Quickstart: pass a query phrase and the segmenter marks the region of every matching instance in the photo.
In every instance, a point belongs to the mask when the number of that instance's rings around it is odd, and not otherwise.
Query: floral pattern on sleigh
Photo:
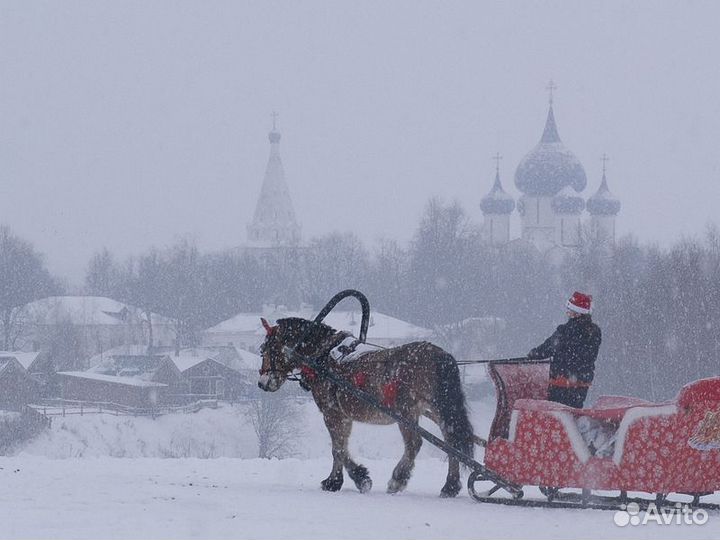
[[[490,371],[498,392],[498,407],[485,454],[485,465],[506,480],[519,484],[565,488],[637,491],[653,493],[706,493],[720,490],[720,377],[698,380],[683,387],[675,399],[664,403],[654,403],[636,398],[620,396],[603,396],[589,409],[576,409],[545,400],[541,389],[547,385],[547,374],[537,365],[492,365]],[[612,451],[602,456],[595,454],[578,427],[578,419],[583,417],[612,426],[615,432]],[[526,389],[530,395],[522,395]]]

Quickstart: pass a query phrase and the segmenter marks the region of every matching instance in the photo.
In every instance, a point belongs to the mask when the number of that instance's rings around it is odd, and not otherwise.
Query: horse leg
[[[461,489],[460,474],[459,462],[456,458],[448,457],[448,473],[445,484],[441,490],[440,496],[444,498],[449,498],[457,496]]]
[[[455,497],[461,490],[460,473],[459,461],[455,458],[448,456],[448,472],[445,484],[441,490],[440,497],[447,498]],[[448,438],[446,429],[443,425],[438,414],[434,411],[426,410],[423,415],[430,419],[439,426],[443,434],[443,437],[447,442]],[[475,444],[480,444],[477,439]]]
[[[405,489],[414,467],[416,457],[422,445],[422,437],[416,432],[400,424],[399,428],[403,438],[405,447],[404,454],[394,469],[390,480],[388,483],[387,493],[397,493]]]
[[[366,467],[355,462],[351,457],[347,446],[352,427],[352,421],[348,419],[343,419],[344,424],[346,431],[344,434],[344,445],[341,457],[344,465],[347,470],[348,474],[355,484],[357,488],[361,493],[365,493],[371,490],[372,486],[372,481]]]
[[[343,466],[347,449],[347,442],[349,435],[351,423],[338,415],[324,415],[324,420],[331,438],[333,462],[332,469],[328,477],[321,482],[322,489],[326,491],[337,491],[341,489],[344,480],[343,471]]]

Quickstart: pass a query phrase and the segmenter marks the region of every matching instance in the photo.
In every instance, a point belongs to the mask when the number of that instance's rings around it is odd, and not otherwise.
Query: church
[[[588,183],[585,171],[579,160],[561,141],[554,115],[552,93],[554,86],[551,81],[549,107],[546,122],[540,141],[520,162],[515,172],[515,186],[522,194],[517,202],[503,189],[499,172],[499,155],[494,184],[490,191],[479,203],[484,217],[482,232],[487,241],[497,246],[518,242],[528,243],[545,255],[577,247],[581,244],[584,230],[588,230],[593,238],[612,243],[615,239],[615,221],[621,206],[620,201],[610,192],[606,176],[605,163],[607,159],[604,155],[602,178],[599,189],[586,200],[583,195]],[[520,217],[521,238],[510,240],[511,217],[516,208]]]
[[[247,225],[247,249],[261,251],[282,248],[293,248],[298,247],[301,241],[301,227],[297,219],[286,180],[279,150],[281,135],[277,128],[277,113],[273,113],[273,126],[268,135],[270,146],[270,152],[260,193],[254,213],[252,222]]]
[[[516,202],[504,189],[500,177],[498,156],[494,183],[489,193],[481,199],[480,206],[483,216],[482,234],[489,243],[499,246],[521,243],[532,246],[547,257],[561,256],[566,250],[579,247],[587,230],[591,236],[604,242],[613,243],[615,239],[615,221],[622,205],[608,187],[605,164],[607,158],[603,156],[602,178],[598,189],[587,198],[583,195],[588,183],[586,172],[579,159],[562,143],[554,115],[552,91],[555,87],[551,81],[548,113],[540,141],[518,164],[514,178],[515,186],[522,194]],[[276,125],[277,114],[273,112],[273,126],[268,135],[270,150],[264,177],[252,220],[247,226],[247,241],[242,249],[246,252],[262,253],[302,249],[302,230],[296,215],[286,180],[279,149],[281,135]],[[511,238],[511,220],[516,209],[520,219],[521,233],[520,238]]]

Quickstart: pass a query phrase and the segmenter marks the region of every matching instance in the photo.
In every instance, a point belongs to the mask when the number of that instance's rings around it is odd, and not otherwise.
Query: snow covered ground
[[[151,420],[106,416],[90,416],[55,419],[52,429],[15,455],[0,458],[0,538],[255,538],[259,539],[356,538],[717,538],[720,534],[720,515],[712,513],[706,525],[653,525],[619,527],[613,522],[613,512],[514,508],[474,503],[464,490],[458,498],[449,500],[437,497],[446,473],[446,464],[436,450],[424,448],[406,493],[390,496],[383,490],[402,448],[396,427],[358,426],[351,443],[355,453],[368,466],[375,485],[369,494],[359,494],[348,479],[340,493],[323,493],[318,486],[330,468],[329,443],[318,413],[308,403],[297,459],[267,460],[253,458],[255,439],[239,409],[230,407]],[[481,402],[473,405],[473,420],[479,433],[486,433],[491,407]],[[226,457],[161,459],[163,455],[195,455]]]

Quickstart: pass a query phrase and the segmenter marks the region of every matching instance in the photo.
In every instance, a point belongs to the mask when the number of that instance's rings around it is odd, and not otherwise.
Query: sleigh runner
[[[717,510],[720,506],[700,500],[720,489],[720,377],[700,380],[683,387],[676,399],[661,404],[623,396],[602,396],[590,409],[577,409],[546,400],[549,366],[545,362],[491,361],[488,367],[497,391],[497,406],[486,447],[484,464],[473,459],[471,443],[479,441],[468,422],[454,359],[438,347],[422,342],[382,351],[357,346],[365,343],[369,317],[369,304],[363,294],[352,290],[337,293],[313,321],[284,323],[284,332],[295,332],[295,343],[283,343],[277,339],[278,328],[264,323],[268,332],[259,386],[267,390],[277,389],[293,372],[300,372],[297,380],[310,389],[325,417],[333,442],[333,469],[322,488],[333,491],[341,487],[343,465],[362,492],[372,487],[367,470],[350,459],[347,450],[348,426],[339,430],[327,420],[342,411],[340,422],[398,423],[407,449],[394,471],[387,491],[394,492],[404,489],[423,438],[446,453],[450,459],[448,478],[441,494],[453,497],[457,492],[458,462],[469,466],[468,491],[477,502],[531,506],[618,509],[631,501],[646,509],[650,503],[675,509],[671,494],[689,495],[690,500],[677,501],[695,507]],[[363,313],[360,336],[353,342],[322,324],[323,318],[345,297],[355,297],[361,302]],[[422,392],[432,387],[423,385],[435,376],[437,398],[409,401],[403,387],[411,384]],[[318,355],[309,345],[318,329],[331,338],[332,346]],[[445,441],[418,425],[418,414],[427,416],[440,425]],[[545,499],[525,499],[523,486],[538,486]],[[589,425],[607,436],[589,442],[581,426]],[[424,362],[411,366],[426,373],[427,381],[406,367],[411,359]],[[367,373],[362,366],[364,359],[372,360],[378,373]],[[656,494],[654,498],[629,497],[629,491]],[[358,357],[343,364],[342,346],[350,346],[345,352]],[[386,367],[399,360],[392,377],[388,377]],[[353,417],[343,409],[343,400],[348,410],[362,411]],[[274,346],[277,356],[266,354]],[[592,491],[615,492],[600,495]]]

